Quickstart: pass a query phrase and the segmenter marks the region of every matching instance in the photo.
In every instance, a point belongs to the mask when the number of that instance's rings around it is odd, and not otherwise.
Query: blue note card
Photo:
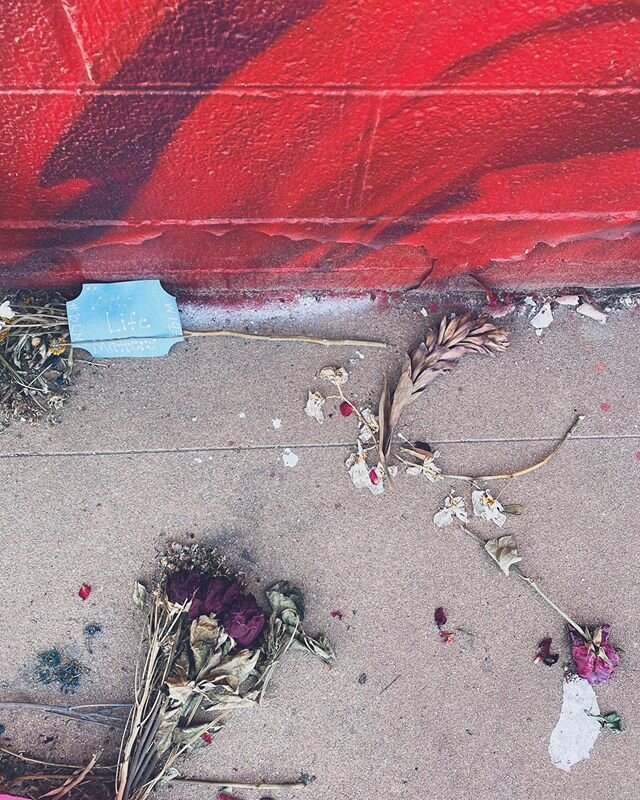
[[[80,295],[67,303],[67,312],[71,341],[73,345],[89,351],[96,358],[140,357],[155,357],[167,355],[173,345],[183,340],[181,323],[175,298],[164,290],[158,280],[138,280],[136,281],[99,284],[85,284]]]

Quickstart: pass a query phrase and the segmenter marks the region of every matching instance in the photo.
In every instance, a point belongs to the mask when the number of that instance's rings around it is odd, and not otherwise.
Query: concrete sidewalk
[[[325,631],[336,648],[337,661],[331,671],[300,653],[290,656],[275,675],[270,695],[260,711],[238,714],[214,740],[185,763],[185,774],[212,778],[291,780],[304,772],[316,778],[300,796],[307,800],[458,799],[625,800],[637,797],[636,763],[640,740],[638,644],[640,640],[637,525],[640,452],[638,357],[640,318],[636,310],[613,313],[605,327],[563,309],[540,340],[524,318],[506,317],[513,345],[498,358],[468,357],[452,374],[437,381],[403,418],[401,433],[439,447],[444,471],[476,473],[522,467],[546,454],[580,411],[587,416],[577,433],[546,467],[507,485],[500,499],[525,504],[525,514],[509,518],[504,531],[516,535],[524,566],[570,614],[587,623],[611,622],[613,641],[624,649],[621,666],[611,683],[597,689],[602,711],[618,710],[628,729],[621,737],[602,732],[590,759],[564,774],[552,766],[546,748],[561,707],[563,662],[570,656],[561,621],[518,581],[506,578],[484,560],[473,543],[451,529],[437,530],[430,521],[451,486],[401,475],[397,491],[377,497],[353,487],[343,464],[356,439],[356,421],[336,413],[321,426],[303,413],[308,388],[321,388],[313,375],[325,364],[348,367],[348,395],[358,403],[377,403],[384,371],[395,380],[404,350],[417,344],[426,326],[419,297],[385,309],[355,301],[285,319],[262,314],[246,328],[387,340],[387,350],[324,347],[205,338],[176,347],[166,360],[81,363],[76,392],[59,427],[13,425],[0,438],[0,471],[4,493],[0,543],[2,599],[1,698],[50,703],[127,702],[132,696],[133,672],[142,625],[130,602],[133,580],[152,574],[156,557],[169,540],[217,542],[237,565],[266,583],[283,576],[305,589],[310,632]],[[51,760],[78,761],[103,745],[105,760],[116,754],[117,736],[43,715],[0,713],[8,744]],[[55,645],[76,655],[88,669],[76,694],[69,698],[33,680],[36,654]],[[446,607],[451,625],[473,634],[443,646],[432,619],[436,606]],[[532,664],[538,640],[551,635],[562,656],[554,669]],[[167,798],[211,798],[214,791],[176,787],[162,791]],[[102,626],[89,653],[82,632],[88,622]],[[286,446],[300,458],[293,469],[282,464]],[[83,581],[94,590],[84,603],[76,595]],[[497,531],[479,520],[474,526],[488,537]],[[238,797],[259,798],[266,793],[238,792]]]

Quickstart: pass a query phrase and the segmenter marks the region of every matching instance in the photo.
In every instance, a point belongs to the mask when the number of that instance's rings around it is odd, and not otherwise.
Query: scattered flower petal
[[[299,457],[289,448],[285,448],[282,454],[282,459],[285,466],[290,467],[295,467],[299,461]]]
[[[512,565],[523,560],[518,554],[515,540],[512,534],[487,541],[484,548],[486,551],[496,562],[505,575],[509,576],[509,570]]]
[[[610,625],[603,625],[595,629],[589,640],[585,639],[573,629],[569,628],[572,645],[572,654],[577,674],[592,684],[605,683],[610,679],[619,663],[619,656],[613,645],[609,641]]]
[[[453,643],[455,639],[455,636],[453,632],[443,630],[439,630],[439,635],[442,641],[445,645],[449,645]]]
[[[330,612],[331,617],[336,618],[334,619],[342,620],[344,617],[344,613],[339,610],[335,610]]]
[[[202,739],[204,740],[207,745],[209,745],[212,743],[213,739],[212,735],[209,731],[205,731],[202,735]]]
[[[592,319],[602,324],[606,324],[607,320],[607,315],[590,304],[588,303],[583,303],[576,308],[577,313]]]
[[[314,392],[308,391],[308,399],[305,408],[305,413],[310,417],[316,419],[317,422],[321,424],[324,422],[324,416],[322,408],[326,400],[320,392]]]
[[[328,366],[323,368],[322,368],[318,374],[320,378],[338,386],[345,384],[348,380],[349,376],[347,370],[341,367],[337,368]]]
[[[339,407],[340,413],[344,417],[348,417],[352,415],[353,411],[353,406],[346,400],[341,402]]]
[[[438,527],[444,527],[450,525],[456,519],[463,523],[468,522],[468,516],[463,497],[454,495],[452,491],[445,499],[443,508],[434,515],[433,522]]]
[[[282,420],[279,418],[276,418],[272,419],[272,425],[275,430],[280,429],[282,426]]]
[[[605,372],[606,366],[604,362],[597,362],[595,366],[595,369],[597,373],[601,374]]]
[[[539,644],[537,653],[533,663],[542,663],[548,666],[553,666],[559,661],[559,654],[550,652],[552,640],[551,638],[544,638]]]
[[[434,613],[434,620],[439,630],[443,628],[447,621],[447,617],[445,609],[442,607],[437,607]]]
[[[83,583],[78,592],[78,595],[83,601],[87,599],[91,593],[92,590],[90,585]]]
[[[379,430],[378,420],[369,407],[362,409],[360,413],[367,424],[359,423],[359,428],[360,428],[358,437],[362,443],[366,443],[374,440],[374,436],[371,434],[377,434]]]
[[[476,490],[472,492],[472,502],[474,515],[486,520],[491,521],[499,527],[503,526],[506,520],[502,504],[487,491]]]
[[[563,696],[562,707],[559,719],[551,734],[548,748],[552,763],[561,770],[569,772],[573,765],[588,758],[601,730],[601,725],[593,715],[599,715],[598,701],[594,691],[587,681],[575,676],[563,682]]]
[[[366,455],[359,440],[357,443],[358,452],[351,454],[345,463],[353,483],[356,488],[367,488],[374,494],[380,494],[384,492],[383,471],[380,466],[373,469],[369,467],[366,461]],[[374,484],[371,479],[372,471],[377,476],[378,482]]]
[[[369,476],[370,480],[373,485],[378,485],[380,481],[380,478],[375,468],[374,468],[369,471]]]
[[[428,316],[428,311],[423,307],[421,307],[420,310],[420,314],[425,318],[429,317]]]
[[[609,412],[611,408],[611,407],[610,403],[606,402],[602,402],[599,407],[600,411],[605,414]]]

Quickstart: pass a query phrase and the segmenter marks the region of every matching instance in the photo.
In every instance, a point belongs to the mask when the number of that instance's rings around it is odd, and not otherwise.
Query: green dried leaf
[[[509,576],[509,570],[512,565],[523,560],[518,554],[515,540],[512,535],[507,535],[487,541],[485,545],[485,549],[502,570],[505,575]]]
[[[272,609],[276,614],[281,615],[283,610],[288,609],[295,611],[301,621],[304,619],[305,609],[304,597],[302,591],[297,587],[291,585],[286,581],[279,581],[266,590],[267,597]]]
[[[625,728],[622,720],[619,714],[615,711],[604,715],[598,715],[587,713],[598,721],[602,727],[614,733],[618,734],[623,732]]]
[[[335,659],[335,654],[327,638],[322,634],[316,639],[307,635],[302,629],[299,634],[294,639],[291,646],[292,649],[301,649],[310,652],[327,664],[332,663]]]
[[[133,601],[134,605],[137,609],[142,610],[146,604],[148,593],[146,588],[141,582],[137,582],[134,584],[133,595]]]

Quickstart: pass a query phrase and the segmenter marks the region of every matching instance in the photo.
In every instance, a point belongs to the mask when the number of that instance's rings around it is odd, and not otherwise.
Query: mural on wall
[[[474,273],[493,285],[606,284],[637,283],[640,270],[640,2],[436,0],[14,0],[0,21],[0,278],[5,285],[71,285],[87,280],[157,277],[178,288],[393,288],[425,285],[461,273]]]

